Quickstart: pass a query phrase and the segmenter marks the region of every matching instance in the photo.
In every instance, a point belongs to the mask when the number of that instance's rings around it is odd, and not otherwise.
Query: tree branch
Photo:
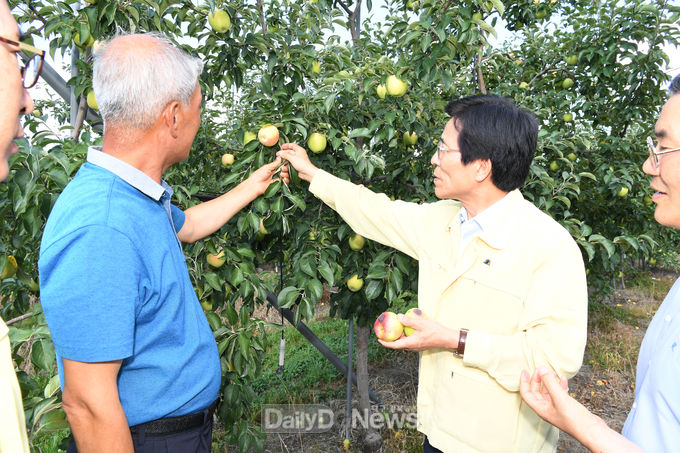
[[[267,33],[267,27],[266,20],[264,12],[264,7],[262,1],[263,0],[257,0],[256,4],[260,12],[260,20],[262,28],[263,34],[264,35],[268,34]]]
[[[25,319],[29,318],[35,315],[35,313],[26,313],[26,314],[16,317],[7,321],[6,324],[8,326],[21,321]]]
[[[337,3],[341,6],[342,10],[343,8],[348,15],[349,16],[351,16],[353,13],[349,8],[342,0],[338,0]]]
[[[480,47],[478,54],[477,52],[477,61],[476,65],[477,77],[480,89],[481,94],[487,94],[484,77],[482,72],[481,65],[481,61],[482,57],[481,56],[483,48],[482,44]]]

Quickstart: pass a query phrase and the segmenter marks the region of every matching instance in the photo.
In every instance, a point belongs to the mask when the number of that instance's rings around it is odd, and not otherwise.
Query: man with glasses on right
[[[607,453],[635,452],[668,453],[680,451],[680,278],[675,283],[656,313],[648,327],[638,357],[635,391],[635,399],[621,434],[607,427],[606,423],[568,395],[566,378],[560,379],[554,371],[546,367],[539,367],[531,378],[526,370],[522,372],[520,390],[522,397],[539,416],[571,435],[592,451]],[[680,230],[680,152],[680,116],[680,76],[676,76],[672,81],[669,89],[670,97],[664,106],[655,127],[656,145],[652,139],[648,138],[649,156],[641,167],[651,178],[650,186],[655,192],[652,198],[656,205],[654,217],[660,224]]]
[[[20,41],[20,32],[5,0],[0,0],[0,71],[3,75],[0,89],[0,181],[8,177],[9,169],[8,158],[19,150],[14,140],[24,136],[20,120],[21,116],[33,112],[33,103],[27,89],[35,84],[40,74],[44,52]],[[0,453],[28,453],[29,451],[21,393],[14,370],[8,334],[8,328],[0,317]],[[30,58],[25,65],[20,60],[19,51],[24,51]]]

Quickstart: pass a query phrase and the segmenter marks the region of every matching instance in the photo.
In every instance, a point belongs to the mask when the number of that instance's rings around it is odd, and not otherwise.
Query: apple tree
[[[279,144],[289,141],[306,144],[314,133],[326,137],[326,148],[317,143],[310,155],[316,166],[396,199],[417,202],[434,201],[430,158],[447,119],[442,109],[450,98],[486,92],[505,95],[536,113],[540,121],[539,149],[523,194],[567,228],[583,250],[591,286],[603,293],[612,288],[612,277],[640,263],[663,258],[658,250],[672,250],[678,243],[678,236],[653,222],[647,178],[639,169],[647,154],[645,140],[666,97],[662,87],[670,76],[663,71],[668,58],[661,46],[678,42],[678,7],[663,0],[620,3],[545,0],[491,1],[392,0],[365,2],[369,15],[361,17],[362,1],[326,0],[299,2],[287,0],[164,0],[114,1],[38,0],[26,3],[11,0],[18,22],[28,24],[27,37],[47,39],[52,55],[80,47],[79,74],[68,80],[83,107],[91,82],[91,41],[112,36],[118,28],[131,31],[162,31],[206,63],[200,82],[206,100],[201,127],[188,160],[171,168],[164,177],[176,190],[176,203],[185,208],[225,192],[273,157],[278,146],[269,147],[250,139],[263,125],[274,124],[280,132]],[[270,290],[277,294],[280,305],[293,309],[296,320],[311,319],[322,296],[330,290],[332,313],[359,323],[357,373],[366,382],[366,352],[372,322],[381,311],[417,305],[417,265],[407,256],[368,240],[362,248],[349,246],[353,231],[331,210],[323,205],[294,174],[290,186],[277,183],[210,238],[184,247],[191,277],[216,338],[223,370],[221,419],[229,441],[244,451],[262,447],[263,437],[253,411],[254,393],[249,383],[262,367],[266,324],[252,315]],[[40,233],[56,197],[83,161],[88,146],[101,140],[88,124],[54,128],[69,121],[65,105],[58,101],[41,101],[41,114],[28,119],[29,137],[12,161],[9,182],[0,187],[0,210],[6,226],[2,232],[2,315],[4,319],[26,317],[12,325],[17,363],[29,356],[34,369],[22,365],[20,378],[33,424],[40,428],[41,414],[54,413],[51,429],[62,427],[49,342],[35,289]],[[502,46],[489,44],[505,25],[513,37]],[[353,292],[345,283],[356,274],[364,286]],[[221,166],[224,153],[234,155],[233,165]],[[208,255],[223,256],[223,263],[209,264]],[[19,348],[34,348],[28,356],[18,354]]]

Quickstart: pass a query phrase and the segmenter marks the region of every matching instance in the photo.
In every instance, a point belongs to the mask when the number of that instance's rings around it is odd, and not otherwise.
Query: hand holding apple
[[[318,169],[310,160],[305,149],[297,144],[293,143],[287,143],[281,146],[281,150],[277,152],[277,156],[289,162],[295,169],[298,173],[299,177],[310,183]]]
[[[394,341],[377,340],[384,346],[393,349],[402,349],[414,351],[420,351],[438,348],[448,349],[452,351],[457,348],[459,332],[458,330],[451,329],[433,320],[427,319],[424,317],[412,317],[399,314],[398,321],[402,324],[404,328],[413,328],[413,333],[409,336],[404,336]]]
[[[282,179],[287,185],[290,181],[289,174],[289,169],[287,164],[285,164],[281,167],[281,171],[279,177],[274,177],[276,172],[283,161],[277,157],[273,162],[264,165],[251,174],[250,177],[245,181],[253,187],[257,196],[264,194],[267,188],[271,183]]]

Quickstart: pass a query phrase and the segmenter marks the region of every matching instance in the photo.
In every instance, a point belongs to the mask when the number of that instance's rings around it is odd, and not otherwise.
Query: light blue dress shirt
[[[642,343],[638,359],[636,380],[635,399],[633,406],[624,426],[622,434],[649,453],[668,453],[680,451],[680,278],[674,285],[650,323]]]
[[[501,222],[500,216],[501,212],[500,208],[507,198],[507,195],[481,212],[471,219],[468,219],[468,214],[465,207],[461,207],[459,214],[461,240],[460,241],[460,246],[458,250],[458,257],[460,257],[467,246],[474,238],[481,235],[485,229],[489,229],[493,225],[495,225]]]

